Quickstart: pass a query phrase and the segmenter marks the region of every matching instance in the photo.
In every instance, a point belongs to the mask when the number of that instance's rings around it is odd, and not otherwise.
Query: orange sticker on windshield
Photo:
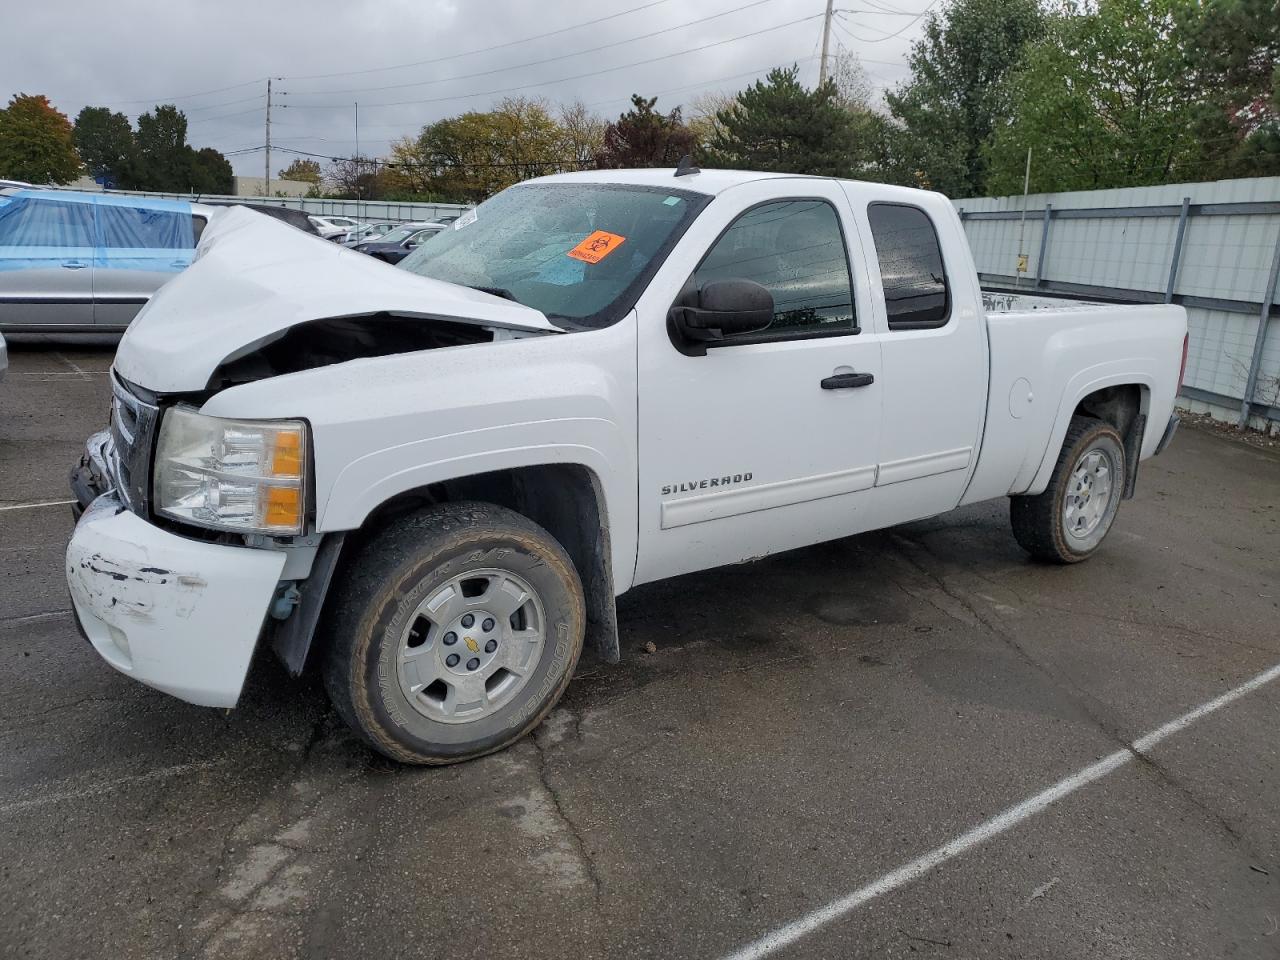
[[[615,250],[625,241],[624,237],[601,230],[597,230],[568,252],[569,257],[591,264],[597,263]]]

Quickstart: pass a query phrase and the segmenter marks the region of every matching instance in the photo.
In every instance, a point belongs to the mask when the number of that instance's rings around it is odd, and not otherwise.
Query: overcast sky
[[[488,108],[504,95],[522,93],[562,101],[580,99],[605,118],[614,118],[627,107],[631,92],[659,96],[658,107],[667,110],[709,90],[737,91],[775,66],[798,62],[806,85],[816,82],[824,0],[503,0],[294,0],[220,0],[216,3],[157,3],[153,0],[50,0],[7,4],[2,18],[9,41],[0,63],[0,93],[45,94],[72,119],[84,105],[105,105],[135,117],[158,103],[175,103],[187,113],[192,146],[213,146],[230,155],[237,174],[262,175],[266,76],[274,80],[272,176],[293,158],[285,148],[338,157],[353,154],[358,101],[360,150],[367,155],[384,156],[391,141],[445,116]],[[915,15],[935,6],[927,0],[838,0],[831,45],[856,52],[876,88],[893,87],[906,76],[905,57],[923,22]]]

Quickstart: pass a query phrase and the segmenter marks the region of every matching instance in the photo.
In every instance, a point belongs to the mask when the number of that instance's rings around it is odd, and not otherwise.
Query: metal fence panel
[[[986,284],[1124,301],[1181,303],[1188,309],[1189,347],[1185,399],[1225,420],[1251,418],[1256,426],[1268,419],[1280,422],[1280,310],[1276,306],[1276,264],[1280,255],[1280,177],[1224,181],[1014,197],[972,198],[957,201],[980,274]],[[1250,407],[1243,403],[1251,369],[1257,371]],[[1016,277],[1017,254],[1029,254],[1027,273]]]

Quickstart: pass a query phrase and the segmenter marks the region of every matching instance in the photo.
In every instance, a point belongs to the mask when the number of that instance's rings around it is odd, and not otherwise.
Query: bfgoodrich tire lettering
[[[1028,553],[1039,559],[1063,564],[1079,562],[1092,555],[1105,537],[1114,521],[1123,491],[1127,467],[1122,439],[1112,424],[1090,417],[1074,416],[1070,424],[1049,484],[1043,494],[1010,497],[1010,518],[1015,539]]]
[[[368,542],[346,566],[348,577],[333,599],[324,677],[331,700],[346,722],[374,748],[390,758],[407,763],[434,764],[458,762],[503,748],[536,726],[565,691],[581,652],[586,609],[578,575],[562,546],[541,527],[505,508],[479,503],[445,504],[399,520]],[[485,694],[473,701],[471,713],[446,714],[445,704],[454,688],[474,690],[482,661],[499,654],[510,637],[531,638],[536,632],[541,638],[514,691],[491,708]],[[462,590],[470,583],[482,598],[502,591],[530,596],[509,618],[512,625],[505,633],[500,614],[480,614],[479,599],[462,599]],[[428,665],[422,684],[407,684],[404,666],[411,658]],[[466,631],[456,625],[474,608],[478,612]],[[416,632],[423,634],[422,648],[410,650]],[[458,657],[446,668],[444,655],[456,649]],[[467,676],[471,658],[477,662],[476,676]],[[428,695],[436,686],[445,691],[434,701]],[[485,638],[493,641],[494,652],[485,653]],[[445,633],[452,633],[451,647],[443,646]],[[514,623],[527,624],[531,628],[516,632]],[[445,597],[434,609],[423,605]],[[456,711],[462,698],[455,695],[452,706]]]

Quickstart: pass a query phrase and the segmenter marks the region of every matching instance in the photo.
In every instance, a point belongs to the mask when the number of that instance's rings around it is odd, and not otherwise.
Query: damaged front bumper
[[[106,493],[91,502],[78,522],[66,553],[68,583],[77,621],[91,644],[111,666],[143,683],[194,704],[228,708],[235,705],[285,563],[285,553],[190,540],[154,526],[125,509],[115,493]]]

